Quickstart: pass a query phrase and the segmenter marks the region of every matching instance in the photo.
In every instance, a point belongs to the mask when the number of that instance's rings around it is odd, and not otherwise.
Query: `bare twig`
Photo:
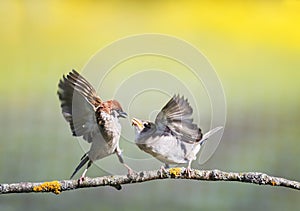
[[[263,173],[255,172],[236,173],[234,172],[226,172],[218,170],[192,170],[190,179],[185,173],[185,168],[171,168],[161,175],[161,170],[138,172],[130,176],[123,175],[99,177],[95,178],[85,178],[85,180],[79,184],[78,180],[65,180],[40,183],[24,182],[9,184],[0,184],[0,194],[17,193],[42,192],[51,192],[58,194],[64,191],[74,190],[76,189],[103,186],[112,186],[120,190],[122,185],[134,183],[140,183],[152,180],[165,179],[188,179],[195,180],[218,181],[232,181],[262,185],[280,186],[298,190],[300,190],[300,183],[296,181],[292,181],[284,178],[274,177]]]

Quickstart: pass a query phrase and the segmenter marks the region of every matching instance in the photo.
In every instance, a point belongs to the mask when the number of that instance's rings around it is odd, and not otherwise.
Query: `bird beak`
[[[119,117],[126,118],[128,116],[126,112],[122,111],[119,111]]]
[[[140,131],[144,129],[144,127],[142,121],[138,119],[134,118],[133,118],[131,122],[132,122],[132,125],[136,127],[136,129],[137,127],[139,131],[140,129]]]

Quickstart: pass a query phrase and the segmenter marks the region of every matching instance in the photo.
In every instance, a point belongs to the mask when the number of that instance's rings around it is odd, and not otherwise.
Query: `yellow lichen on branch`
[[[54,181],[50,182],[45,182],[37,186],[33,187],[33,191],[36,192],[52,192],[56,194],[60,194],[61,190],[61,184],[57,181]]]
[[[171,168],[169,171],[170,175],[176,177],[181,175],[181,168]]]

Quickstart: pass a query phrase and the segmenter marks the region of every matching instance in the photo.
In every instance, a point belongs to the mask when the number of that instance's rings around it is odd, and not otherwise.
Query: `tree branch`
[[[121,185],[136,183],[140,183],[153,180],[164,179],[188,179],[195,180],[218,181],[232,181],[262,185],[280,186],[288,188],[300,190],[300,183],[296,181],[292,181],[287,179],[271,176],[258,172],[247,172],[243,173],[227,172],[216,170],[192,170],[190,179],[185,172],[185,168],[171,168],[161,174],[161,170],[136,172],[134,175],[128,176],[124,175],[108,176],[93,178],[86,177],[80,184],[78,180],[65,180],[40,183],[25,182],[10,184],[0,184],[0,194],[17,193],[42,192],[51,192],[58,194],[64,191],[74,190],[76,189],[103,186],[112,186],[119,190],[121,189]]]

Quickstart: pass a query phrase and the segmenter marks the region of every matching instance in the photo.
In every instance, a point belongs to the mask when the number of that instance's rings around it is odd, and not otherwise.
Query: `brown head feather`
[[[101,103],[100,108],[103,111],[109,114],[110,114],[111,110],[116,110],[123,111],[123,110],[119,102],[115,100],[109,100],[105,102],[103,102]]]

